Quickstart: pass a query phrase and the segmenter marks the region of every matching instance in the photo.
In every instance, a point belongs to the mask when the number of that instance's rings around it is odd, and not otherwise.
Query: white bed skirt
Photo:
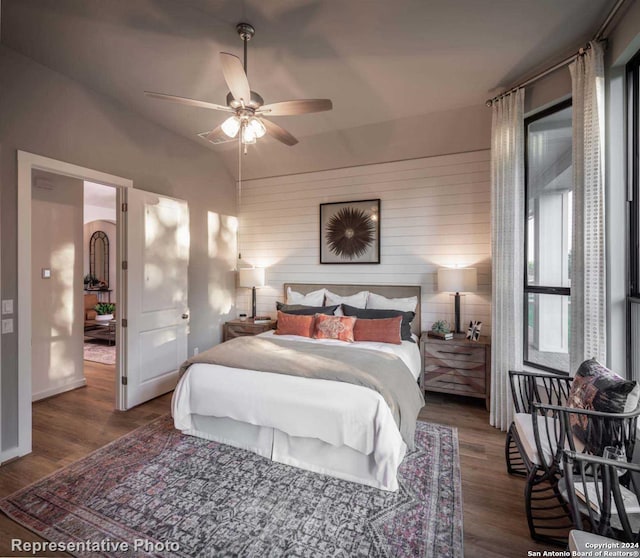
[[[222,418],[191,414],[193,428],[181,431],[185,434],[223,443],[239,448],[251,451],[261,456],[284,464],[389,491],[394,491],[398,489],[396,476],[383,482],[379,481],[380,473],[375,462],[373,454],[365,455],[347,446],[335,446],[318,439],[291,436],[276,428],[251,424],[228,418]],[[402,453],[399,457],[398,463],[402,461],[407,448],[403,444]]]

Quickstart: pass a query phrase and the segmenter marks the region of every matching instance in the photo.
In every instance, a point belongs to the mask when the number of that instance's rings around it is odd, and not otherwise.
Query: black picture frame
[[[381,220],[380,199],[368,199],[355,201],[326,203],[320,204],[320,234],[319,247],[321,264],[380,264],[380,224]]]

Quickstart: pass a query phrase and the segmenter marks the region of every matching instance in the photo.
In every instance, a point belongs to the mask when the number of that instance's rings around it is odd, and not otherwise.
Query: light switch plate
[[[7,300],[2,300],[2,314],[4,315],[8,315],[13,314],[14,310],[13,309],[13,299],[5,299]]]
[[[42,268],[41,276],[43,279],[47,279],[51,278],[51,269],[49,268]]]
[[[2,319],[2,334],[3,334],[13,333],[13,319],[9,318],[11,319]]]

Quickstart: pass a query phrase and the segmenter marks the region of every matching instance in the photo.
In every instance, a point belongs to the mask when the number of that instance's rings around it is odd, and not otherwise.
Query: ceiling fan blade
[[[210,131],[198,134],[198,136],[214,144],[218,144],[225,143],[232,141],[237,141],[233,138],[231,138],[225,134],[221,126],[221,125]]]
[[[224,78],[235,100],[240,101],[242,99],[247,106],[251,100],[251,93],[249,83],[241,61],[237,56],[221,51],[220,56]]]
[[[144,94],[149,97],[174,102],[185,105],[229,112],[234,112],[230,107],[184,97],[177,96],[153,92],[148,91],[144,91]]]
[[[292,146],[298,143],[298,140],[291,134],[283,128],[276,124],[262,117],[261,120],[264,125],[266,129],[267,134],[287,145]]]
[[[268,113],[269,116],[279,116],[298,115],[332,110],[332,101],[329,99],[302,99],[298,100],[292,100],[263,105],[259,110],[260,113]]]

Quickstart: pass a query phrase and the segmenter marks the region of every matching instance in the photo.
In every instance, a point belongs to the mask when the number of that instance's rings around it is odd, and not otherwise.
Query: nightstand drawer
[[[481,397],[486,396],[486,389],[484,373],[484,369],[481,377],[467,374],[467,371],[454,370],[450,369],[442,369],[438,371],[425,372],[425,389],[436,391],[452,392]]]
[[[455,361],[442,359],[430,358],[424,358],[424,368],[425,374],[451,370],[458,370],[463,374],[480,378],[485,378],[486,367],[484,362],[475,362]]]
[[[450,344],[452,345],[440,344],[424,343],[424,354],[425,358],[429,357],[446,360],[474,362],[481,363],[485,363],[485,350],[484,346],[474,347],[469,344],[461,345]]]

